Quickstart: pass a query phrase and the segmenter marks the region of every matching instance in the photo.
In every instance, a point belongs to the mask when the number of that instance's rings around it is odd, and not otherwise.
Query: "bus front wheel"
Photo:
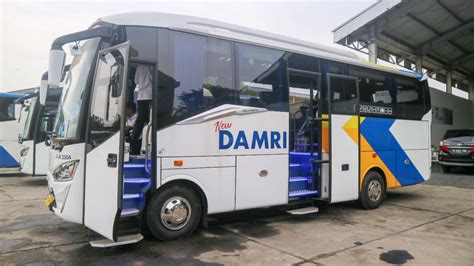
[[[360,199],[359,199],[361,207],[365,209],[373,209],[378,208],[381,203],[385,197],[385,183],[381,175],[377,172],[373,171],[369,171],[364,178],[362,185],[362,190],[360,195]]]
[[[158,239],[163,241],[167,241],[185,237],[193,233],[199,224],[202,213],[202,206],[198,194],[192,189],[184,185],[177,185],[176,184],[157,192],[151,199],[147,209],[146,218],[148,227],[152,234]]]

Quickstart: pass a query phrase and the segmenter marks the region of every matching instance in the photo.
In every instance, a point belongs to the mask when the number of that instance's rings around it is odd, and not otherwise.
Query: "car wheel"
[[[147,215],[146,219],[148,227],[152,234],[158,239],[163,241],[167,241],[185,237],[193,233],[199,224],[202,213],[202,208],[200,199],[196,192],[192,189],[183,185],[173,185],[163,190],[157,191],[151,200],[147,208]]]
[[[442,172],[445,173],[449,173],[451,171],[451,167],[449,166],[447,166],[443,165],[442,168]]]
[[[359,202],[362,208],[367,209],[374,209],[379,207],[385,197],[385,183],[381,175],[377,172],[373,171],[369,171],[365,176],[362,186],[362,190],[360,193]]]

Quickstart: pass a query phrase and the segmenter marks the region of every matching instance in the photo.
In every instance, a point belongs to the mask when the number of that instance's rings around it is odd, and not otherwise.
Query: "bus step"
[[[304,176],[295,176],[289,178],[289,191],[298,191],[307,189],[308,187],[312,182],[311,175],[310,177]]]
[[[123,171],[123,176],[126,177],[130,178],[137,177],[144,177],[145,175],[145,166],[142,164],[124,164]]]
[[[291,182],[308,182],[309,178],[304,176],[293,176],[295,177],[290,177],[289,180]]]
[[[315,196],[319,194],[320,193],[316,190],[299,190],[297,191],[293,191],[289,192],[289,198],[293,198],[306,197]]]
[[[92,247],[106,248],[123,245],[131,244],[136,243],[142,240],[143,236],[140,234],[134,234],[132,235],[120,236],[117,238],[117,242],[115,242],[109,239],[102,239],[91,241],[90,243]]]
[[[143,194],[129,194],[125,193],[123,196],[122,207],[124,209],[135,208],[142,209],[144,206],[144,201]]]
[[[316,207],[312,206],[308,207],[306,207],[297,209],[287,210],[286,212],[293,215],[305,215],[315,213],[316,213],[320,210]]]
[[[138,215],[140,212],[140,210],[136,208],[129,208],[127,209],[123,209],[121,213],[121,217],[123,218],[126,217],[130,217]]]
[[[144,165],[145,161],[145,156],[134,155],[130,155],[129,163],[132,164],[139,164]]]
[[[150,179],[141,177],[142,178],[130,178],[126,177],[125,179],[124,177],[124,190],[126,194],[144,193],[148,190],[151,184],[151,180]]]
[[[311,159],[318,158],[318,156],[317,152],[314,152],[312,156],[311,156],[310,152],[290,152],[290,163],[296,163],[305,164],[309,164]]]

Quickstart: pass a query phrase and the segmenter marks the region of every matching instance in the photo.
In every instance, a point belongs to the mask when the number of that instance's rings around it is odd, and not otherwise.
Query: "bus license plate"
[[[50,206],[54,203],[55,199],[54,195],[50,195],[45,199],[44,200],[44,205],[49,208],[50,208]]]

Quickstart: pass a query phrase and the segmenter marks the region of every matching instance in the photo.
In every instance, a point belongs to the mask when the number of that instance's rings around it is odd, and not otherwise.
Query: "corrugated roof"
[[[423,55],[423,68],[427,69],[431,74],[436,73],[436,78],[444,83],[447,68],[451,68],[453,72],[453,78],[458,82],[459,88],[467,91],[468,80],[474,79],[474,0],[385,0],[376,3],[334,30],[334,42],[356,49],[365,49],[371,37],[377,44],[379,58],[386,60],[389,55],[395,55],[400,60],[415,64],[417,55]],[[375,36],[370,36],[370,27],[375,27]]]

